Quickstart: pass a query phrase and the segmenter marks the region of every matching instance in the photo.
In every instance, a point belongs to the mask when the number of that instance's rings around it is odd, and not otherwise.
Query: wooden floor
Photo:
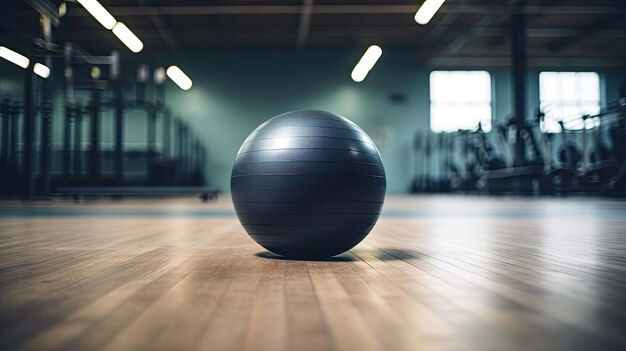
[[[464,196],[424,197],[388,198],[383,216],[369,237],[350,252],[328,261],[290,261],[267,253],[247,236],[233,214],[228,198],[208,205],[189,199],[175,199],[81,203],[44,201],[27,203],[0,200],[0,349],[5,350],[390,350],[600,350],[626,349],[626,201],[595,199],[514,199]]]

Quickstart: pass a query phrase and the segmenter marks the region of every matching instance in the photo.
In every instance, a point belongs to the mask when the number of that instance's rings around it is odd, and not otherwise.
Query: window
[[[491,130],[492,115],[491,92],[491,78],[489,73],[485,71],[433,71],[430,75],[430,124],[432,132],[454,132],[460,130],[476,130],[480,124],[483,131],[487,132]]]
[[[600,87],[598,74],[594,72],[541,72],[539,76],[540,94],[540,108],[545,114],[545,120],[541,127],[541,131],[554,133],[562,131],[558,121],[562,121],[566,129],[581,129],[583,125],[581,116],[586,115],[597,115],[600,111]],[[586,128],[590,128],[599,124],[598,118],[594,119],[588,119],[586,123]]]

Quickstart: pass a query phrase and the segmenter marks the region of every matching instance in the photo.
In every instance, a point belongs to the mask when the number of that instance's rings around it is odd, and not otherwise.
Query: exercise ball
[[[349,250],[366,237],[376,223],[383,205],[386,188],[386,176],[380,155],[374,143],[364,131],[348,119],[328,112],[313,110],[303,110],[285,113],[268,120],[251,133],[240,148],[232,170],[231,181],[231,194],[236,213],[243,227],[256,242],[268,250],[288,258],[318,258],[331,257]]]

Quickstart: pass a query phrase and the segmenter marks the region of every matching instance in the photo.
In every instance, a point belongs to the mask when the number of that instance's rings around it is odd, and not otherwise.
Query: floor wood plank
[[[286,260],[265,251],[247,236],[235,217],[228,197],[206,205],[187,199],[100,201],[85,203],[0,201],[0,350],[436,350],[592,350],[626,349],[626,202],[608,199],[577,199],[495,198],[466,196],[389,197],[379,223],[365,241],[350,251],[330,260],[311,261]]]

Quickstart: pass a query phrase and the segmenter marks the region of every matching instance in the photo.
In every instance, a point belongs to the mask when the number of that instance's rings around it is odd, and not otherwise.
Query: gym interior
[[[3,2],[0,20],[0,346],[1,350],[618,350],[626,348],[626,3],[621,0],[394,0],[257,0],[16,0]]]

